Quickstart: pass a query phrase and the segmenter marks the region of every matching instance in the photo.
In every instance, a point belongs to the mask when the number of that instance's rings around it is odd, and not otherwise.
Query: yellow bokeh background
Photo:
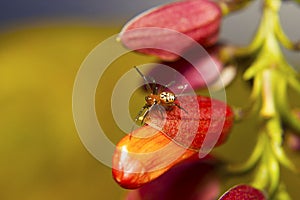
[[[0,172],[0,200],[32,199],[120,199],[123,193],[111,177],[111,169],[103,165],[91,156],[81,143],[75,128],[72,116],[72,89],[76,74],[82,61],[97,44],[111,35],[117,33],[119,29],[105,29],[85,26],[60,24],[52,26],[50,22],[47,26],[40,25],[34,25],[9,31],[0,35],[0,153],[1,157]]]

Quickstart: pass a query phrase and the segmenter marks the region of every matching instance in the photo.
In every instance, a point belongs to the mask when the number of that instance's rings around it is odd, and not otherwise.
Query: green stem
[[[280,179],[280,171],[279,164],[276,159],[276,157],[273,152],[272,148],[269,142],[269,139],[267,135],[263,130],[261,133],[263,135],[262,139],[266,141],[264,147],[264,149],[260,163],[258,165],[257,172],[256,170],[255,176],[251,184],[254,187],[267,192],[269,197],[272,197],[275,193],[279,185]]]
[[[287,157],[284,150],[282,146],[283,142],[283,130],[281,126],[281,120],[279,116],[280,115],[276,115],[270,119],[266,125],[266,132],[269,136],[270,139],[269,140],[272,150],[272,151],[278,162],[287,168],[296,173],[298,173],[298,171],[296,167],[292,161]]]
[[[261,119],[261,131],[259,136],[259,140],[249,160],[241,166],[230,167],[234,171],[248,170],[257,164],[257,169],[252,184],[255,187],[267,191],[270,197],[274,196],[278,191],[280,180],[280,164],[294,171],[297,171],[295,166],[287,157],[282,146],[283,141],[283,132],[282,123],[283,119],[289,123],[293,128],[300,131],[300,124],[298,119],[296,119],[295,115],[291,115],[286,95],[287,85],[290,84],[300,92],[300,84],[297,80],[298,76],[295,72],[287,63],[281,50],[279,42],[288,48],[292,49],[292,44],[281,29],[279,17],[279,11],[281,4],[281,0],[264,0],[263,15],[257,34],[252,42],[248,47],[239,49],[235,51],[235,55],[249,55],[255,52],[257,56],[253,63],[246,71],[243,77],[247,80],[254,78],[254,84],[251,96],[252,101],[261,102],[260,107],[258,111]]]
[[[264,150],[265,145],[265,141],[262,134],[260,134],[258,138],[258,141],[252,153],[247,161],[242,163],[236,164],[231,164],[227,166],[227,172],[235,174],[242,173],[244,173],[250,170],[255,167],[261,157]]]
[[[245,7],[252,1],[254,0],[219,0],[218,3],[222,11],[223,15],[224,16],[229,14],[233,12],[241,9]]]
[[[286,49],[293,50],[299,50],[299,45],[297,43],[293,43],[286,35],[283,30],[279,22],[278,22],[275,30],[276,36],[278,40]]]
[[[280,47],[280,42],[284,47],[294,50],[295,46],[284,33],[280,24],[279,11],[281,4],[281,0],[264,0],[263,13],[261,21],[257,33],[252,42],[249,46],[242,48],[229,48],[224,50],[224,58],[230,58],[230,56],[240,57],[257,55],[251,66],[247,69],[243,75],[244,80],[254,79],[254,83],[251,95],[251,105],[256,107],[251,107],[259,114],[260,120],[260,131],[257,144],[250,157],[245,163],[238,165],[232,165],[228,166],[227,170],[232,173],[242,173],[248,171],[256,166],[257,170],[253,179],[252,185],[257,188],[267,192],[270,198],[278,196],[288,196],[285,190],[280,184],[280,164],[295,172],[297,169],[286,155],[282,146],[283,142],[283,131],[282,122],[284,121],[300,133],[300,121],[295,114],[292,114],[288,104],[286,91],[289,84],[300,93],[300,88],[299,75],[290,66],[286,61]]]
[[[297,132],[300,133],[300,121],[296,114],[292,112],[289,106],[287,98],[287,81],[284,79],[280,79],[278,80],[277,93],[277,102],[278,108],[284,122]]]
[[[292,199],[288,193],[284,184],[285,183],[280,183],[279,188],[278,186],[278,191],[276,193],[274,197],[274,199],[283,200],[290,200]]]

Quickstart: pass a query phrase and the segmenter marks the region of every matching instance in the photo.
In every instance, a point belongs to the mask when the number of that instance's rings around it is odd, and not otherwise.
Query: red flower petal
[[[186,91],[191,90],[208,87],[208,85],[220,78],[221,72],[223,68],[223,64],[221,62],[217,57],[219,46],[214,46],[208,50],[210,54],[200,55],[193,55],[193,63],[192,63],[182,58],[172,62],[163,62],[154,67],[148,74],[149,77],[155,77],[156,81],[165,85],[173,81],[182,85],[186,84],[191,85],[191,88],[187,88]],[[175,93],[179,90],[175,87],[178,85],[173,85],[169,87]],[[170,67],[172,69],[165,69],[162,65]]]
[[[166,120],[162,120],[160,112],[150,112],[145,121],[148,124],[160,130],[164,133],[179,145],[183,147],[205,152],[214,146],[222,144],[225,141],[233,123],[234,115],[230,107],[223,102],[206,97],[198,96],[179,96],[177,102],[183,109],[174,106],[172,110],[166,112]]]
[[[259,190],[248,185],[239,185],[234,187],[225,193],[220,199],[221,200],[233,200],[237,199],[250,200],[265,200],[266,198],[262,191]]]
[[[174,143],[167,137],[164,134],[149,126],[144,126],[134,131],[129,135],[125,136],[117,145],[113,158],[113,168],[112,170],[113,176],[117,183],[124,188],[133,189],[137,188],[153,180],[178,163],[198,153],[197,152],[184,149]]]
[[[218,163],[214,158],[208,158],[200,159],[196,157],[192,157],[191,159],[188,159],[177,165],[161,176],[155,180],[147,184],[136,190],[130,191],[127,196],[126,200],[142,200],[153,199],[157,200],[178,199],[192,200],[199,199],[215,199],[219,196],[220,188],[220,183],[217,175],[215,170]]]
[[[124,45],[129,48],[144,53],[154,55],[166,60],[174,60],[179,56],[170,52],[170,48],[177,53],[181,53],[187,50],[191,44],[180,41],[180,36],[164,29],[170,29],[185,34],[205,47],[213,45],[217,41],[222,13],[218,5],[207,0],[190,0],[184,1],[176,2],[161,6],[158,7],[145,12],[128,22],[121,32],[120,37],[121,40]],[[149,29],[149,27],[162,28],[160,29]]]

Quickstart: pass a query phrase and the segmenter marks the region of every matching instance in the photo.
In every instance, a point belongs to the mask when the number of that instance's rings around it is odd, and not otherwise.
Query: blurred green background
[[[0,112],[0,200],[11,200],[22,199],[26,200],[69,199],[77,200],[86,199],[121,199],[126,191],[122,189],[112,180],[110,168],[103,165],[91,156],[82,144],[76,131],[72,116],[72,91],[76,74],[83,60],[96,45],[110,36],[119,32],[122,26],[130,17],[143,10],[159,3],[159,1],[146,2],[142,1],[126,1],[126,8],[119,1],[105,2],[89,0],[84,3],[80,1],[31,1],[24,3],[24,1],[1,1],[0,6]],[[221,37],[229,41],[239,44],[246,44],[250,39],[258,22],[259,5],[255,3],[247,11],[228,18],[223,23]],[[255,141],[257,128],[252,120],[236,126],[227,144],[217,150],[218,153],[222,152],[223,157],[235,161],[242,161],[248,156]],[[134,54],[128,54],[121,60],[116,62],[111,66],[114,71],[108,71],[99,84],[97,92],[97,98],[104,98],[109,101],[113,86],[117,78],[125,71],[137,64],[152,61],[152,58]],[[238,78],[227,90],[228,102],[233,105],[242,105],[248,99],[249,85],[245,84]],[[97,112],[100,118],[106,119],[104,127],[112,141],[116,142],[124,135],[116,126],[112,119],[110,108],[104,105],[97,105]],[[299,11],[293,3],[283,7],[284,26],[291,37],[296,38],[300,32],[293,19]],[[288,189],[294,197],[298,197],[299,178],[290,173],[283,170],[284,179],[288,179]],[[286,55],[294,65],[300,66],[300,54],[290,53]],[[130,110],[134,113],[141,108],[134,105]],[[299,163],[299,155],[291,153],[292,157]],[[299,97],[293,96],[294,104],[297,104]],[[144,99],[141,95],[141,106]],[[229,181],[227,185],[233,184]]]

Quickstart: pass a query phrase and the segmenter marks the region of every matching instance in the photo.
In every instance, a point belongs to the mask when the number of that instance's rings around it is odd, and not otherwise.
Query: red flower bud
[[[250,200],[265,200],[266,198],[262,191],[259,190],[251,186],[247,185],[239,185],[232,188],[223,195],[220,199],[221,200],[233,200],[237,199]]]
[[[161,176],[155,180],[147,184],[136,190],[129,191],[126,197],[126,200],[143,200],[156,199],[154,200],[185,199],[189,200],[202,199],[206,200],[209,199],[215,199],[219,196],[220,188],[220,181],[218,175],[218,166],[220,163],[219,161],[213,158],[207,158],[200,159],[196,156],[192,156],[191,158],[184,161],[177,165]]]
[[[169,51],[170,48],[179,53],[186,51],[190,46],[190,44],[180,41],[179,36],[169,31],[164,30],[169,29],[185,34],[205,47],[210,46],[216,43],[218,35],[222,13],[218,5],[207,0],[189,0],[183,1],[175,2],[154,8],[143,13],[131,20],[124,27],[120,34],[120,39],[125,46],[143,53],[154,55],[166,60],[174,60],[179,56]],[[149,29],[149,27],[155,27],[161,29]]]
[[[216,81],[220,78],[221,72],[223,68],[223,63],[219,60],[218,56],[219,50],[219,46],[215,45],[207,50],[209,54],[197,55],[199,54],[193,56],[192,63],[188,61],[183,58],[181,58],[175,61],[169,62],[165,61],[160,63],[151,70],[148,75],[150,77],[154,77],[158,81],[167,84],[175,80],[176,83],[181,83],[182,85],[187,84],[191,85],[191,88],[189,88],[185,91],[191,90],[195,90],[201,88],[206,88],[215,81]],[[171,73],[171,70],[166,70],[162,69],[161,64],[170,67],[175,70],[181,74],[180,76],[176,76]],[[169,87],[173,91],[177,92],[176,84]]]
[[[161,112],[151,111],[145,120],[150,126],[143,126],[125,137],[118,143],[113,158],[113,177],[122,187],[132,189],[137,188],[155,179],[172,167],[182,161],[196,154],[200,150],[206,153],[215,145],[219,145],[223,143],[232,125],[233,119],[233,114],[230,108],[222,102],[205,97],[200,97],[184,96],[178,98],[177,102],[180,107],[174,106],[172,110],[168,110],[162,120]],[[163,132],[151,127],[151,126],[161,128]]]
[[[200,96],[182,96],[177,98],[177,104],[184,109],[175,106],[172,110],[166,112],[166,121],[161,121],[161,114],[158,112],[153,112],[150,116],[146,118],[145,122],[151,126],[158,128],[169,137],[178,144],[183,147],[199,151],[199,150],[204,151],[208,148],[213,146],[222,144],[225,140],[232,126],[234,116],[231,108],[224,103],[223,102],[206,97]],[[206,141],[207,147],[202,145],[205,139]],[[198,108],[198,112],[194,110]]]
[[[172,142],[167,136],[155,129],[149,126],[144,126],[134,131],[129,135],[125,136],[117,145],[113,158],[113,166],[112,173],[115,180],[118,184],[124,188],[131,189],[139,188],[141,186],[155,179],[172,167],[183,160],[197,154],[197,152],[190,150],[186,150]]]

